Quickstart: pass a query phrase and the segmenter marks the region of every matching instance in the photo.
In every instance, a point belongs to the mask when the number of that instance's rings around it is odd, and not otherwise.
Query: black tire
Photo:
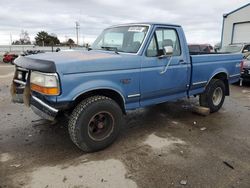
[[[68,128],[71,139],[80,149],[86,152],[92,152],[104,149],[113,143],[118,136],[123,123],[123,114],[121,109],[119,105],[113,100],[107,97],[103,96],[94,96],[86,99],[81,102],[73,111],[70,117]],[[98,126],[101,125],[101,127]]]
[[[209,108],[211,113],[217,112],[222,106],[224,102],[225,96],[225,85],[223,81],[218,79],[212,79],[208,85],[205,90],[205,92],[200,95],[199,100],[200,106],[206,107]],[[217,101],[215,96],[214,98],[215,91],[216,92],[217,92],[221,93]]]

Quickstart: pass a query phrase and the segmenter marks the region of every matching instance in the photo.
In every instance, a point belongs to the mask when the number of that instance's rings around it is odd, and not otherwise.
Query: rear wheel
[[[204,93],[200,95],[199,101],[201,106],[206,107],[210,109],[210,112],[217,112],[222,106],[224,102],[225,96],[225,85],[223,81],[218,79],[212,79],[206,89]]]
[[[71,115],[69,122],[69,128],[68,126],[70,136],[72,140],[80,149],[84,151],[89,152],[97,151],[103,149],[113,143],[119,134],[123,121],[123,115],[122,111],[120,107],[116,102],[109,98],[104,96],[93,96],[82,101],[74,110]]]

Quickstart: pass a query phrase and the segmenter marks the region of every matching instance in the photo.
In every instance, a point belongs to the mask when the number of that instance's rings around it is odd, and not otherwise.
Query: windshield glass
[[[96,50],[109,50],[119,52],[133,53],[137,53],[142,44],[143,41],[146,35],[148,30],[148,26],[132,25],[130,26],[122,26],[111,28],[105,29],[101,34],[95,41],[91,47],[91,49]]]
[[[219,51],[221,52],[225,52],[234,53],[241,52],[242,46],[243,45],[230,45],[226,46],[222,47],[223,48]]]

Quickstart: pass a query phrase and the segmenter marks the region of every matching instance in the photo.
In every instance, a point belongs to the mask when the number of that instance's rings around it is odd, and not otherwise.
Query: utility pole
[[[12,49],[12,47],[11,49],[12,43],[12,34],[10,32],[10,53]]]
[[[74,22],[76,23],[76,31],[77,43],[76,43],[78,47],[79,41],[79,34],[80,24],[78,22]]]

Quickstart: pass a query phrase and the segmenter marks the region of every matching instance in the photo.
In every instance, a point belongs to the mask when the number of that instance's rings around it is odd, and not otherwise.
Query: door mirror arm
[[[160,59],[161,59],[173,56],[173,47],[171,46],[164,46],[163,48],[163,52],[164,54],[157,57]]]

